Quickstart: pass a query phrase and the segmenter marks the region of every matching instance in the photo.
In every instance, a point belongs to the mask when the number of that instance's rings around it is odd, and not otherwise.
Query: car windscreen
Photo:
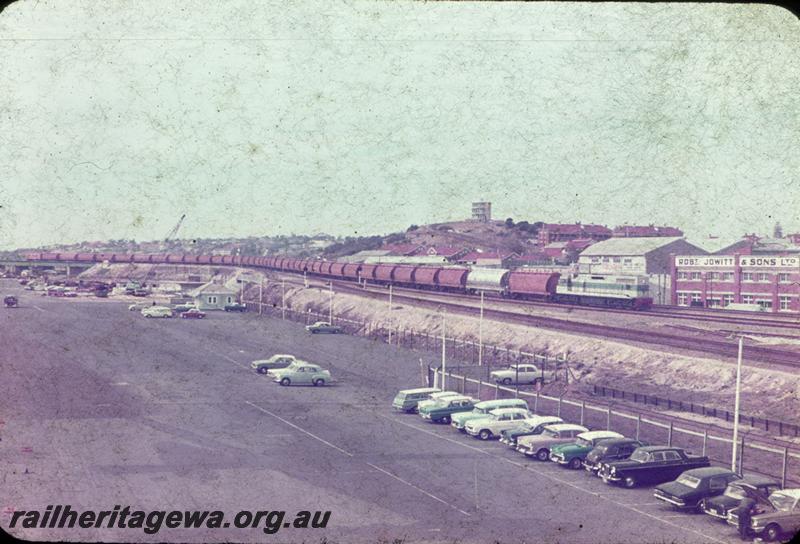
[[[585,447],[590,448],[592,447],[592,442],[589,440],[582,438],[578,438],[576,442],[577,445],[581,447]]]
[[[677,483],[684,485],[693,489],[697,489],[701,481],[699,478],[690,475],[684,474],[677,479]]]
[[[745,496],[744,490],[738,485],[728,485],[723,495],[730,498],[742,500]]]
[[[794,499],[786,495],[779,493],[773,493],[769,498],[770,503],[778,510],[785,511],[790,511],[794,503]]]
[[[601,455],[605,455],[606,454],[608,450],[608,446],[604,445],[600,445],[595,447],[593,451],[597,454]]]
[[[545,436],[550,437],[556,438],[559,436],[557,432],[547,429],[545,429],[542,434]]]
[[[646,462],[649,460],[649,456],[648,452],[644,451],[637,450],[631,455],[630,459],[631,461],[640,462]]]

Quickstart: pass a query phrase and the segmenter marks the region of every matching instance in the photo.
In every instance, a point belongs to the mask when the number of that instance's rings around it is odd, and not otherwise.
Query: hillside
[[[423,226],[407,231],[405,236],[409,243],[430,246],[443,246],[477,248],[487,251],[499,251],[503,253],[514,252],[522,254],[533,250],[537,229],[525,228],[528,223],[523,223],[509,227],[503,221],[495,221],[488,223],[483,223],[472,221],[457,221]]]

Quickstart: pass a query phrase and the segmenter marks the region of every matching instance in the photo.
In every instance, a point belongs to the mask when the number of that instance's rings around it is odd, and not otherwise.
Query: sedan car
[[[752,516],[750,527],[753,533],[768,541],[774,541],[779,539],[784,535],[793,534],[800,531],[800,489],[786,489],[773,492],[768,499],[768,505],[758,505],[759,511]],[[727,520],[729,524],[738,525],[738,514],[735,509],[729,515]]]
[[[741,500],[747,496],[751,498],[765,502],[768,496],[773,492],[781,489],[781,484],[770,477],[753,474],[748,474],[741,479],[729,483],[723,494],[715,497],[704,499],[701,506],[702,510],[708,515],[721,520],[726,520],[729,513],[740,504]]]
[[[196,308],[194,304],[188,303],[184,303],[186,304],[179,304],[173,307],[174,312],[177,313],[183,313],[185,312]]]
[[[602,463],[628,459],[636,449],[647,445],[645,442],[631,438],[623,438],[619,439],[604,440],[593,448],[586,456],[584,460],[584,468],[588,472],[596,476]]]
[[[465,423],[465,430],[467,434],[485,440],[492,438],[499,438],[501,431],[510,429],[532,416],[528,410],[521,408],[500,408],[491,411],[487,417],[473,419]]]
[[[224,307],[224,311],[229,312],[246,312],[248,307],[244,304],[236,303],[232,303],[234,304],[229,304]]]
[[[328,322],[319,321],[311,325],[305,326],[306,330],[314,334],[322,333],[337,334],[343,333],[343,329],[339,326],[332,325]]]
[[[171,308],[163,306],[148,306],[141,310],[141,315],[147,318],[157,317],[158,318],[173,318],[173,312]]]
[[[700,510],[703,499],[720,495],[724,492],[730,482],[741,479],[735,472],[719,467],[705,467],[685,471],[674,481],[661,484],[657,486],[654,492],[655,498],[669,504],[678,509],[685,510]]]
[[[250,365],[252,369],[262,374],[266,374],[273,370],[283,369],[288,367],[297,361],[296,356],[285,354],[276,354],[266,359],[252,361]]]
[[[141,302],[137,303],[129,304],[128,309],[130,311],[140,311],[146,308],[150,307],[150,304]]]
[[[527,456],[536,458],[541,461],[548,461],[551,448],[559,444],[574,442],[579,434],[587,432],[589,429],[580,425],[566,424],[556,424],[547,426],[541,434],[524,437],[518,440],[517,450]]]
[[[303,384],[307,385],[322,386],[331,382],[331,375],[329,371],[321,369],[318,365],[306,363],[298,364],[296,363],[286,368],[275,370],[270,373],[274,376],[274,381],[283,386],[288,386],[293,384],[298,385]]]
[[[196,308],[192,308],[180,314],[182,319],[202,319],[206,317],[206,313],[201,311]]]
[[[575,442],[558,445],[551,448],[550,456],[550,460],[559,464],[576,470],[582,467],[584,459],[593,448],[601,443],[603,440],[623,438],[623,435],[612,431],[604,430],[591,431],[578,435]]]
[[[554,416],[543,416],[539,415],[523,420],[519,425],[508,430],[502,430],[501,435],[500,442],[505,444],[512,448],[516,448],[518,440],[523,437],[541,434],[546,426],[552,424],[563,423],[562,417]]]

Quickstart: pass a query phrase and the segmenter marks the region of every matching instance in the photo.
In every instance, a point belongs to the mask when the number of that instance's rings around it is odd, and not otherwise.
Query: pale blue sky
[[[769,232],[777,219],[789,230],[800,230],[800,104],[800,24],[787,10],[761,5],[491,3],[325,2],[150,2],[124,2],[18,2],[0,16],[0,248],[111,238],[158,239],[186,212],[181,238],[328,232],[338,235],[384,233],[419,224],[466,218],[472,199],[492,200],[496,216],[530,220],[672,224],[695,236]]]

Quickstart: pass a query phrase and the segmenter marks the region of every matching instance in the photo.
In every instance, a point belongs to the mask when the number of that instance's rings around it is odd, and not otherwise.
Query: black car
[[[655,498],[665,502],[680,510],[700,510],[701,503],[704,499],[721,495],[731,481],[740,480],[740,476],[730,470],[719,467],[705,467],[685,471],[674,481],[668,482],[657,486],[654,493]]]
[[[247,308],[245,304],[235,303],[231,304],[229,304],[224,307],[225,312],[243,312],[247,311]]]
[[[741,479],[729,483],[723,494],[702,500],[701,508],[706,514],[722,520],[726,520],[730,511],[739,506],[742,499],[748,496],[757,500],[765,500],[773,492],[782,488],[781,484],[769,477],[758,475],[746,475]]]
[[[702,456],[689,456],[685,450],[681,448],[664,446],[644,446],[636,449],[628,460],[603,462],[597,474],[607,483],[620,483],[629,488],[642,484],[655,484],[667,482],[675,479],[686,470],[711,466],[708,457]]]
[[[640,447],[649,445],[642,441],[631,438],[621,438],[619,439],[608,439],[603,441],[589,452],[586,457],[583,464],[586,471],[596,475],[602,463],[629,459],[633,452]]]

